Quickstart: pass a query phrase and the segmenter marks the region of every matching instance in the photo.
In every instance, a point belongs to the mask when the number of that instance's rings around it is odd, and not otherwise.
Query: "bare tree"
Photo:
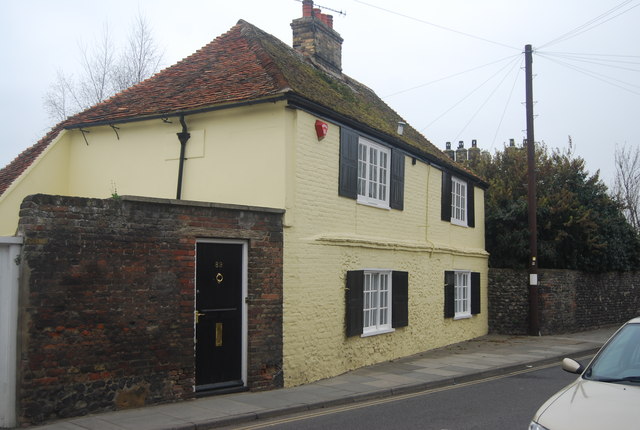
[[[640,146],[631,147],[624,145],[620,147],[616,145],[615,157],[616,175],[613,190],[614,196],[623,206],[623,210],[626,217],[629,222],[636,230],[640,232]]]
[[[45,107],[48,113],[49,117],[57,122],[69,116],[75,108],[73,107],[76,103],[74,95],[73,82],[60,70],[58,70],[55,81],[50,85],[44,99]]]
[[[52,122],[59,122],[76,113],[86,109],[108,98],[114,94],[140,82],[153,74],[157,71],[162,60],[162,55],[157,46],[152,35],[151,28],[144,17],[139,13],[133,24],[125,46],[119,53],[115,49],[108,26],[105,25],[100,39],[90,48],[81,45],[80,59],[81,71],[77,78],[59,71],[44,98],[44,106]]]
[[[158,70],[162,57],[162,55],[154,41],[149,25],[143,16],[138,15],[128,39],[128,44],[121,57],[118,66],[114,70],[112,78],[116,91],[121,91],[131,86],[140,82],[153,74]]]
[[[81,46],[81,61],[83,73],[79,82],[79,91],[78,100],[81,105],[79,109],[83,110],[104,100],[113,93],[113,87],[111,83],[111,76],[112,72],[116,66],[114,50],[108,26],[105,24],[101,38],[97,42],[91,51],[85,46]]]

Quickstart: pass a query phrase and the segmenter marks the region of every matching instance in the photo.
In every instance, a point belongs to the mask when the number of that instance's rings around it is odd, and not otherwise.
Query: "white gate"
[[[0,237],[0,428],[13,428],[16,424],[15,408],[16,396],[16,375],[17,341],[18,297],[19,258],[22,241],[22,237]]]

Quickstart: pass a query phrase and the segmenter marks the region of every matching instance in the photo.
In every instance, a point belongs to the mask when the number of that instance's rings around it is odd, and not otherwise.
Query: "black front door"
[[[242,378],[242,320],[243,244],[213,243],[197,243],[196,280],[196,391],[205,391],[244,385]]]

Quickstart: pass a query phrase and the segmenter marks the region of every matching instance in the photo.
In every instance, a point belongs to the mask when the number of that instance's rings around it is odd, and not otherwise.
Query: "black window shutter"
[[[453,271],[445,271],[444,282],[445,280],[444,295],[444,318],[453,318],[455,315],[454,291],[455,275]]]
[[[480,273],[476,272],[471,272],[471,314],[475,315],[480,313],[481,301],[480,290],[481,292],[480,285]]]
[[[346,302],[346,333],[347,337],[361,335],[363,330],[363,299],[364,277],[364,271],[348,271],[346,279],[346,292],[345,296]]]
[[[403,153],[393,148],[391,155],[390,202],[390,206],[392,209],[403,210],[404,190],[405,157]]]
[[[451,203],[452,183],[451,176],[448,172],[444,171],[442,173],[442,185],[441,208],[441,220],[451,222]]]
[[[474,196],[475,198],[474,190],[475,188],[472,183],[468,182],[467,185],[467,223],[468,227],[475,227],[475,211]]]
[[[392,271],[392,327],[395,328],[408,326],[408,272],[398,271]]]
[[[358,134],[352,130],[342,127],[340,131],[340,155],[339,178],[339,195],[353,199],[357,199],[358,153]]]

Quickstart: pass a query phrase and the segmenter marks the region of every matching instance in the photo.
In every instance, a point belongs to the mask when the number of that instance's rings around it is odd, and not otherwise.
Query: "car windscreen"
[[[640,324],[627,324],[620,329],[617,333],[603,348],[595,359],[582,376],[586,379],[605,382],[619,383],[640,384]]]

